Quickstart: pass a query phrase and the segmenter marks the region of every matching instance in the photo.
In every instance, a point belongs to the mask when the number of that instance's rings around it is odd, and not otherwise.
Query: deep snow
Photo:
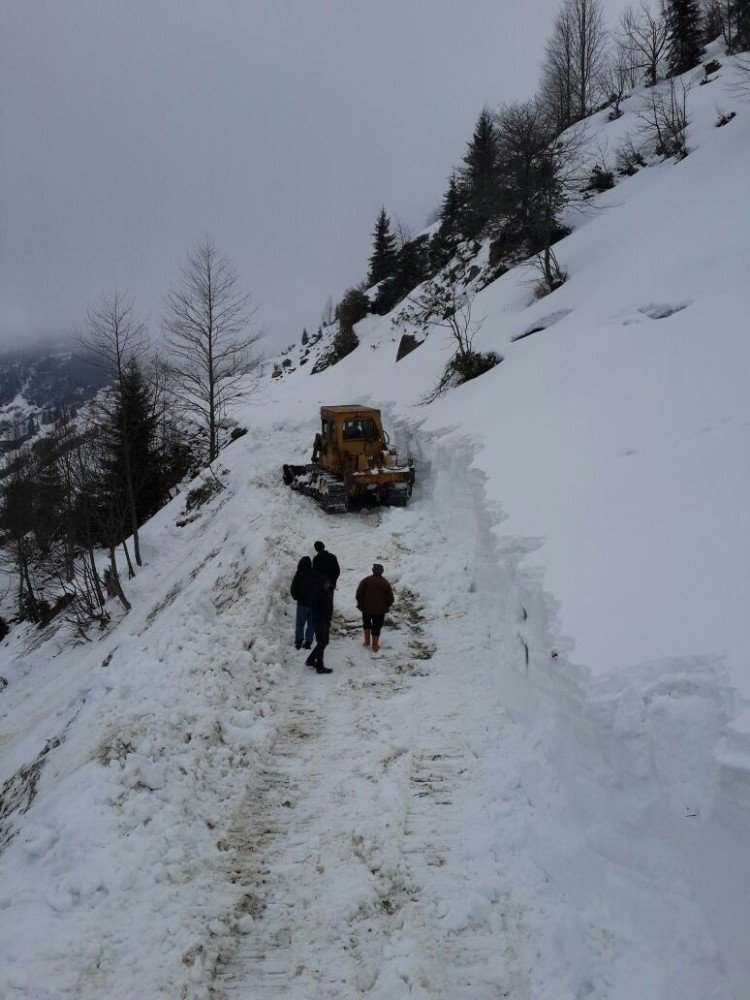
[[[731,59],[715,81],[691,91],[690,155],[683,162],[649,166],[602,196],[558,250],[571,279],[553,295],[535,302],[525,270],[513,270],[476,296],[475,313],[485,318],[476,346],[504,354],[501,366],[427,407],[419,404],[448,357],[440,331],[397,365],[394,317],[371,317],[358,326],[361,347],[336,367],[311,378],[308,366],[271,381],[237,415],[250,429],[218,461],[227,488],[183,528],[177,526],[185,500],[166,507],[142,532],[147,567],[130,587],[134,610],[100,642],[78,649],[22,648],[18,632],[3,644],[2,777],[13,809],[2,813],[0,924],[0,991],[18,997],[428,997],[649,1000],[739,1000],[749,994],[750,857],[746,844],[750,805],[747,497],[750,493],[746,153],[750,139],[750,110],[729,91]],[[419,468],[411,508],[330,518],[279,484],[279,463],[307,458],[320,403],[377,404]],[[329,678],[311,675],[292,646],[288,584],[297,559],[318,536],[327,540],[344,565]],[[352,590],[375,557],[384,563],[400,599],[379,660],[359,646]],[[634,124],[635,94],[617,123],[594,117],[591,142],[615,144]],[[739,113],[726,128],[714,128],[717,102]],[[540,324],[548,328],[512,343],[513,338]]]

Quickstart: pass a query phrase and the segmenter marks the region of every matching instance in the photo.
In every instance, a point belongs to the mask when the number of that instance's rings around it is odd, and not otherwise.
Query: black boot
[[[302,648],[302,644],[301,640],[297,640],[296,642],[295,640],[295,646],[296,650],[300,650]]]
[[[308,650],[312,648],[312,643],[308,641],[307,641],[302,644],[302,648],[307,649],[309,649]],[[300,648],[299,645],[298,648]]]
[[[328,668],[323,665],[318,665],[316,668],[316,672],[319,674],[330,674],[333,672],[331,668]]]

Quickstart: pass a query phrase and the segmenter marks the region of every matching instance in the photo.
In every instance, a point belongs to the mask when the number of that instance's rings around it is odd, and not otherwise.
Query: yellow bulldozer
[[[321,430],[315,437],[311,462],[305,465],[283,465],[283,479],[287,485],[314,498],[326,511],[334,513],[344,512],[351,507],[367,503],[379,503],[394,506],[406,506],[411,495],[415,477],[412,458],[401,462],[382,425],[381,413],[378,409],[357,404],[321,407]]]

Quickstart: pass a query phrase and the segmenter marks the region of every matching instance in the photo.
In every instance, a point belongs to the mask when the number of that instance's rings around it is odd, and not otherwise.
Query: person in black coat
[[[314,635],[314,628],[311,603],[313,593],[319,585],[321,576],[313,570],[312,561],[308,555],[300,560],[290,588],[290,594],[297,603],[295,629],[295,645],[298,650],[303,647],[303,638],[305,648],[310,649]]]
[[[333,610],[333,590],[331,581],[327,576],[323,576],[318,587],[313,592],[311,603],[316,644],[306,661],[307,665],[315,667],[318,674],[329,674],[333,671],[324,665],[324,650],[329,643],[330,635],[330,628]]]
[[[323,541],[315,541],[314,546],[316,553],[312,561],[313,569],[320,574],[328,577],[331,583],[331,592],[335,591],[337,582],[340,575],[340,569],[337,557],[326,549]]]

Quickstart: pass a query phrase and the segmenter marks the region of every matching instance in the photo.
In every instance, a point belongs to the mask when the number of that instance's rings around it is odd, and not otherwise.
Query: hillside
[[[339,364],[309,374],[334,332],[328,328],[301,366],[299,349],[234,415],[251,432],[224,448],[215,469],[225,488],[188,517],[183,494],[143,527],[144,570],[129,587],[134,610],[98,640],[72,649],[17,628],[3,644],[0,947],[0,993],[22,997],[332,997],[574,1000],[739,1000],[750,992],[747,825],[750,799],[749,450],[750,442],[747,151],[750,144],[750,106],[732,91],[733,59],[721,56],[722,68],[689,92],[689,156],[644,167],[568,215],[572,233],[554,248],[569,280],[539,300],[527,265],[514,268],[475,294],[476,346],[504,357],[493,370],[425,405],[449,356],[445,332],[409,327],[400,308],[357,324],[358,347]],[[281,462],[307,461],[321,405],[356,401],[379,406],[399,446],[414,456],[418,480],[411,506],[330,517],[280,483]],[[343,563],[327,678],[308,671],[292,643],[291,575],[319,537]],[[377,558],[398,595],[380,658],[362,649],[353,590]],[[603,111],[589,120],[588,144],[610,156],[634,124],[643,92],[634,93],[613,123]],[[421,346],[396,363],[398,342],[416,331]],[[737,117],[717,128],[717,105]],[[483,244],[474,262],[480,275],[490,250]]]
[[[16,442],[34,436],[41,424],[48,424],[65,412],[74,412],[107,383],[100,370],[68,344],[42,344],[0,353],[0,454]]]

